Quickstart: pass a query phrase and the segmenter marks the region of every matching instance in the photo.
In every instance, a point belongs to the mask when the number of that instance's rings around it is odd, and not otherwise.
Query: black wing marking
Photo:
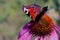
[[[42,11],[38,14],[40,15],[37,15],[36,19],[35,17],[35,22],[39,22],[39,21],[41,18],[45,13],[48,9],[48,6],[44,7],[43,7]]]

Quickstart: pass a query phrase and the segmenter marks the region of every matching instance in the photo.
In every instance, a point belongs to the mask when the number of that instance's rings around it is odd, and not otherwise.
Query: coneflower
[[[54,23],[50,17],[46,14],[45,13],[48,9],[47,10],[47,6],[42,8],[38,5],[36,4],[32,4],[34,5],[24,6],[23,7],[23,11],[30,17],[31,17],[32,20],[24,25],[24,26],[20,31],[18,35],[18,40],[32,40],[33,36],[34,37],[36,38],[33,40],[59,40],[58,37],[57,31],[60,35],[60,28],[55,24]]]

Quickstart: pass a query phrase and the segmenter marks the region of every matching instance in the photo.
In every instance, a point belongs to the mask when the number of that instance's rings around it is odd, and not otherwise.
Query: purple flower
[[[60,35],[60,28],[55,24],[53,22],[51,18],[45,14],[43,14],[47,11],[47,7],[44,7],[44,8],[40,10],[39,6],[35,4],[31,6],[30,5],[30,9],[28,5],[27,9],[25,5],[23,8],[23,10],[30,18],[31,16],[32,20],[24,25],[24,26],[19,32],[18,36],[18,40],[32,40],[33,36],[35,39],[33,40],[58,40],[58,38]],[[41,12],[40,13],[40,11],[41,11]],[[34,15],[34,16],[33,17],[33,15]],[[58,36],[58,34],[59,34],[59,35]]]
[[[32,33],[30,33],[29,29],[28,29],[29,27],[32,24],[32,22],[28,22],[23,28],[22,30],[20,30],[19,34],[18,34],[18,40],[32,40],[32,39],[34,36]],[[43,37],[43,36],[35,36],[35,40],[58,40],[58,35],[57,35],[57,32],[60,33],[60,30],[57,25],[54,24],[52,24],[53,28],[52,32],[50,34]],[[58,31],[56,32],[56,31]]]

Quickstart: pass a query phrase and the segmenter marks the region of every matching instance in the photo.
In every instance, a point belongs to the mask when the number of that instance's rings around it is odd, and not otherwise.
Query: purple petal
[[[55,24],[53,24],[54,29],[59,33],[60,36],[60,27]]]
[[[31,40],[32,38],[32,33],[27,39],[27,40]]]
[[[45,38],[41,37],[42,38],[36,37],[35,40],[47,40],[47,37],[43,37]]]
[[[28,31],[24,29],[23,29],[18,33],[21,35],[22,35]]]
[[[54,29],[50,36],[48,36],[48,40],[58,40],[58,36],[55,30]]]
[[[24,29],[28,29],[28,28],[32,23],[33,22],[29,22],[25,24],[23,28]]]
[[[18,40],[27,40],[32,37],[29,37],[30,34],[29,32],[27,32],[23,35]],[[29,37],[29,38],[28,38]]]
[[[35,40],[38,40],[38,37],[36,37]]]
[[[23,29],[19,32],[18,37],[18,39],[24,34],[28,31]]]
[[[26,28],[21,30],[20,31],[18,34],[18,38],[19,40],[20,36],[24,35],[28,30]]]
[[[42,36],[40,40],[47,40],[47,36],[46,36],[43,38]]]
[[[25,24],[22,30],[21,29],[18,35],[18,39],[22,36],[28,31],[29,31],[28,28],[31,24],[31,22],[29,22]]]

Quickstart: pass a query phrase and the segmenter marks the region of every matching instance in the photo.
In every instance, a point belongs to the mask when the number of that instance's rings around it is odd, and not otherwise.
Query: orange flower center
[[[46,15],[44,15],[38,23],[35,23],[30,26],[29,27],[31,33],[37,36],[44,36],[48,35],[52,32],[53,28],[51,25],[53,23],[51,19],[52,18],[50,18]]]

